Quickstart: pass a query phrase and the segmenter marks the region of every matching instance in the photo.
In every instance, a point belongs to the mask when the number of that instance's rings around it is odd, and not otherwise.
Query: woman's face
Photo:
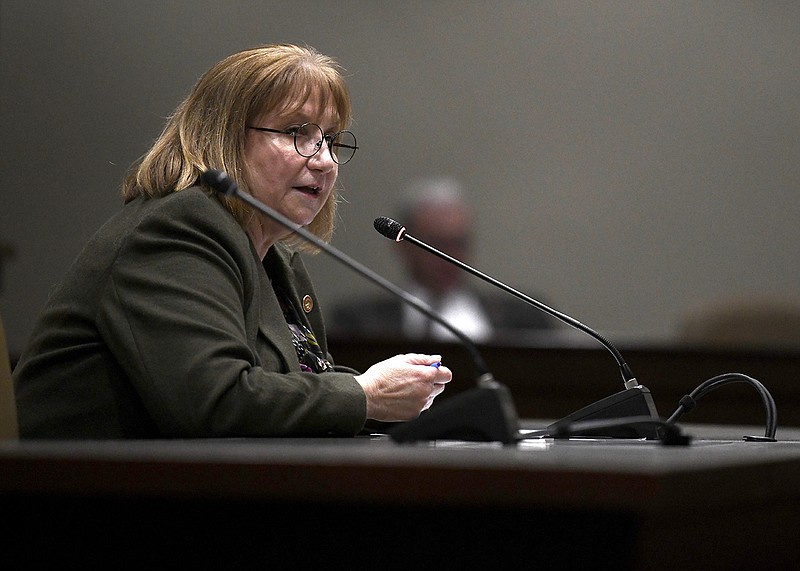
[[[311,158],[301,156],[295,149],[292,135],[247,129],[244,154],[247,181],[252,195],[298,225],[305,226],[311,223],[329,198],[337,178],[338,166],[334,161],[327,143]],[[299,110],[290,114],[266,114],[253,121],[250,126],[283,130],[310,122],[318,124],[326,134],[338,131],[336,117],[332,111],[321,109],[318,95],[313,94]],[[251,235],[257,246],[270,246],[292,232],[264,215],[260,221],[259,236]]]

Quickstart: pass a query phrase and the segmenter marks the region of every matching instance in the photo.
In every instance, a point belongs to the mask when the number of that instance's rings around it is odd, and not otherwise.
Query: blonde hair
[[[300,109],[312,94],[318,94],[323,109],[332,109],[336,115],[339,130],[346,128],[351,121],[351,100],[339,64],[332,58],[318,52],[313,48],[287,44],[273,44],[247,49],[227,57],[203,74],[185,100],[181,102],[166,124],[161,134],[147,153],[132,167],[123,184],[122,193],[126,203],[140,196],[155,197],[177,192],[199,184],[202,173],[211,168],[223,170],[237,183],[242,191],[250,194],[243,165],[246,126],[258,116],[274,112],[289,113]],[[326,203],[307,229],[324,240],[329,241],[333,233],[338,193],[335,188]],[[223,197],[222,202],[243,227],[253,212],[251,208],[235,198]],[[287,239],[299,248],[314,252],[315,248],[295,236]]]

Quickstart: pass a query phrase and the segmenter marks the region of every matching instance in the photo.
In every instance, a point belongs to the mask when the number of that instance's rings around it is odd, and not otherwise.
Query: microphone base
[[[593,403],[561,419],[547,427],[548,431],[557,432],[559,427],[578,422],[596,420],[623,420],[629,417],[648,417],[654,420],[659,419],[655,404],[648,389],[640,385],[611,395]],[[650,426],[630,425],[587,431],[586,434],[571,434],[577,436],[658,440],[660,436],[656,426]]]
[[[407,443],[419,441],[446,440],[454,440],[478,442],[500,442],[510,444],[517,442],[519,420],[509,390],[503,384],[492,381],[459,394],[424,412],[416,419],[398,425],[388,431],[390,438],[397,443]]]

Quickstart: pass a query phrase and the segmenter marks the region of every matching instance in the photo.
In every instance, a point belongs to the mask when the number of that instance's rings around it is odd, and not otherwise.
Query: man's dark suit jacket
[[[391,298],[382,296],[340,304],[333,309],[329,320],[329,337],[338,339],[355,338],[395,339],[402,334],[402,301],[398,298]],[[554,318],[520,300],[503,294],[497,295],[478,294],[479,301],[489,319],[493,329],[492,341],[517,343],[541,333],[554,329]]]

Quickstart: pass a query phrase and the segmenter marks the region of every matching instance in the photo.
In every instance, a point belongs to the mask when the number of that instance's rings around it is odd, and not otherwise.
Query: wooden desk
[[[87,562],[105,567],[170,568],[201,562],[203,566],[374,569],[422,568],[426,569],[527,568],[702,569],[776,569],[800,562],[797,534],[800,528],[800,431],[785,431],[782,442],[766,444],[737,441],[755,427],[695,426],[685,426],[686,433],[705,437],[684,448],[642,441],[535,441],[515,447],[447,442],[399,447],[386,438],[116,442],[29,442],[0,444],[0,515],[3,543],[0,558],[4,568]]]
[[[623,389],[621,376],[612,354],[590,339],[579,346],[551,342],[527,346],[484,345],[477,347],[496,379],[509,387],[520,416],[530,418],[560,418],[591,403]],[[800,351],[741,351],[670,347],[617,346],[639,381],[651,391],[660,416],[667,418],[675,411],[682,396],[689,393],[704,381],[720,374],[734,372],[747,374],[764,384],[776,400],[778,426],[800,426]],[[460,345],[443,343],[369,340],[332,340],[330,348],[337,363],[364,370],[372,363],[395,354],[419,351],[442,354],[446,363],[454,372],[454,380],[436,402],[442,401],[466,389],[473,388],[476,375],[468,352]],[[683,419],[688,422],[763,425],[765,418],[764,406],[756,391],[746,384],[733,384],[717,389],[705,397],[694,411]]]

